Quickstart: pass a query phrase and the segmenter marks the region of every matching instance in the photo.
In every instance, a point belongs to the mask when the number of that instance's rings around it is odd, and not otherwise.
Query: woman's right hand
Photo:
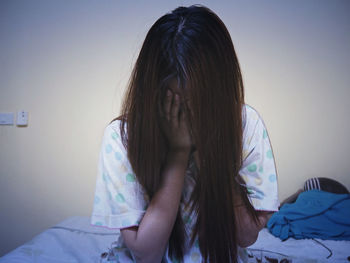
[[[168,88],[163,107],[162,128],[168,140],[170,148],[170,153],[190,153],[192,145],[192,141],[189,128],[188,127],[188,120],[185,111],[180,107],[181,103],[179,94],[174,93]]]

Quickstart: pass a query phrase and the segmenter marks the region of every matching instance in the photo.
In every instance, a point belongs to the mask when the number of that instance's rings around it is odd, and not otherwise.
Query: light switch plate
[[[0,113],[0,125],[13,125],[14,121],[14,113]]]
[[[22,111],[18,112],[17,113],[17,126],[27,126],[28,124],[28,112]]]

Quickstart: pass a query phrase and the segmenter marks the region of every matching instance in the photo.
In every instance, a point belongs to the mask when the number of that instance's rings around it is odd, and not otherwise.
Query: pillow
[[[339,194],[349,194],[348,190],[345,186],[338,182],[332,179],[323,177],[318,177],[316,178],[311,178],[307,180],[304,184],[304,191],[313,190],[320,190],[332,193]]]

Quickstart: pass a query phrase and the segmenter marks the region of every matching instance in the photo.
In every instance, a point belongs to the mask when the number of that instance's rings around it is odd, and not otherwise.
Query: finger
[[[184,131],[191,137],[190,134],[189,125],[188,127],[188,122],[186,112],[183,108],[181,110],[180,108],[179,117],[179,127]]]
[[[165,116],[169,122],[170,118],[170,112],[172,100],[172,92],[169,90],[167,90],[165,99],[164,104],[164,110],[163,108]]]
[[[181,109],[179,111],[179,119],[180,125],[184,127],[187,126],[186,112],[184,108],[180,106]]]
[[[171,106],[171,120],[174,124],[178,124],[179,118],[178,120],[179,116],[179,113],[180,99],[178,94],[175,94],[172,105]]]
[[[192,140],[192,133],[189,122],[188,117],[188,111],[187,113],[186,109],[182,108],[179,113],[179,117],[180,127],[185,130],[188,134],[190,138],[191,142]]]

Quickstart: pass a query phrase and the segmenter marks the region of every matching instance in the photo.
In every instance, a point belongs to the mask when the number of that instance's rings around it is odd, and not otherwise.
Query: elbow
[[[148,246],[147,242],[140,242],[142,241],[136,239],[136,235],[131,236],[127,234],[123,234],[125,244],[128,249],[132,255],[133,258],[135,262],[140,263],[154,263],[161,262],[163,256],[161,252],[160,254],[160,250],[154,249]]]
[[[140,263],[157,263],[157,262],[161,263],[162,259],[162,255],[161,257],[158,253],[154,253],[151,251],[147,251],[133,250],[129,249],[133,255],[135,262]]]
[[[245,227],[238,229],[237,234],[237,244],[241,247],[245,247],[243,248],[250,246],[254,244],[258,238],[259,232],[260,229],[254,224],[250,224],[252,225],[245,225]]]
[[[162,256],[158,253],[154,253],[156,252],[149,249],[145,249],[142,245],[140,246],[138,246],[136,242],[132,244],[130,244],[126,243],[126,245],[132,255],[135,262],[140,263],[155,263],[159,262],[160,263],[162,259]]]
[[[155,259],[151,257],[149,257],[146,255],[139,254],[132,251],[131,252],[133,255],[133,259],[134,257],[135,262],[140,263],[146,263],[157,262],[159,261],[155,261]]]
[[[138,227],[131,227],[129,228],[125,228],[120,231],[123,238],[126,246],[129,250],[132,255],[135,262],[142,263],[157,263],[162,261],[164,250],[165,252],[165,247],[160,247],[154,243],[149,241],[149,238],[145,239],[146,238],[141,238],[138,234]]]
[[[237,236],[237,244],[241,247],[246,247],[250,246],[255,243],[258,238],[259,232],[265,227],[268,220],[272,214],[271,212],[259,212],[258,215],[258,220],[256,221],[248,217],[244,217],[243,219],[239,220],[238,219]]]
[[[250,233],[250,235],[240,235],[237,240],[239,242],[237,242],[239,246],[244,248],[253,245],[256,241],[258,237],[258,232],[254,233]]]

